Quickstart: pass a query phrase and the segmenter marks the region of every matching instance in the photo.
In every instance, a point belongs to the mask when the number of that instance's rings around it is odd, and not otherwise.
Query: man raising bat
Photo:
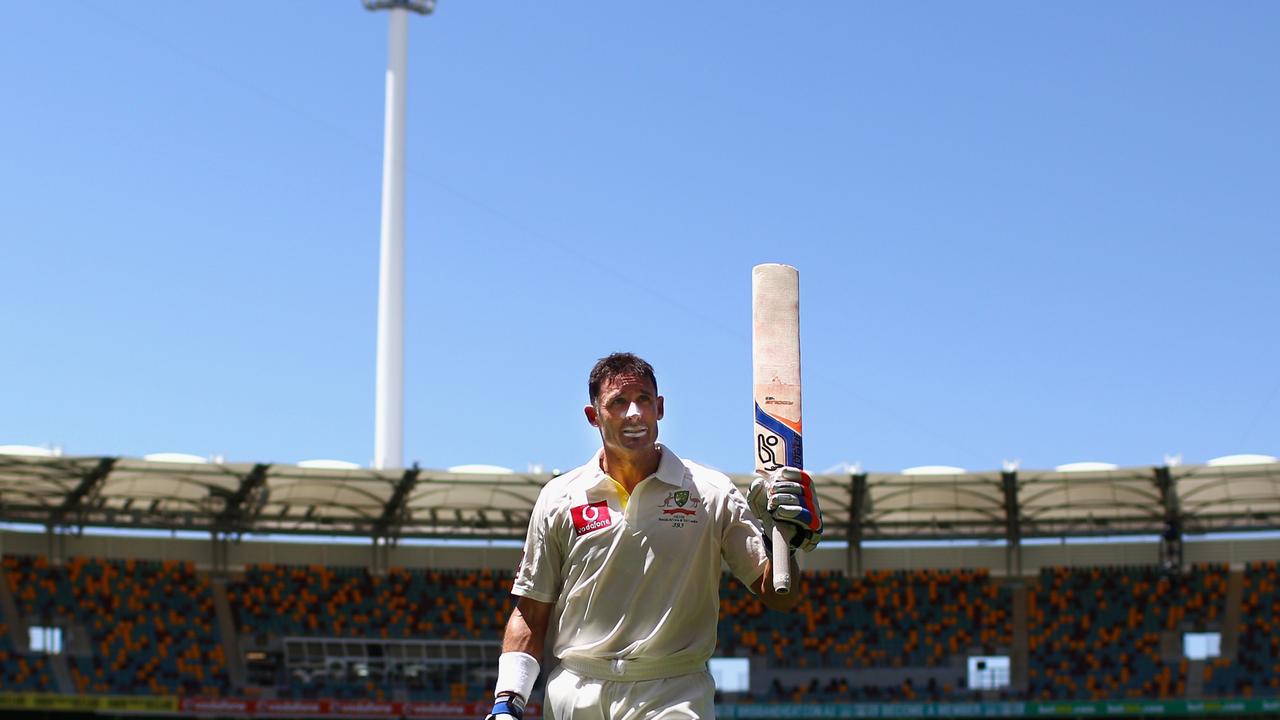
[[[532,513],[523,557],[511,591],[519,598],[506,627],[491,720],[520,720],[540,669],[548,628],[553,628],[552,651],[561,662],[547,679],[544,712],[548,720],[640,720],[648,718],[714,718],[714,686],[707,664],[715,648],[722,562],[771,609],[788,610],[800,603],[800,594],[776,594],[765,538],[753,509],[727,476],[677,456],[656,440],[665,405],[651,364],[630,353],[616,353],[600,360],[590,373],[585,418],[599,432],[603,447],[585,465],[553,479],[542,489]],[[792,544],[808,550],[817,544],[821,531],[820,513],[806,475],[782,468],[757,478],[751,493],[765,522],[794,528]]]

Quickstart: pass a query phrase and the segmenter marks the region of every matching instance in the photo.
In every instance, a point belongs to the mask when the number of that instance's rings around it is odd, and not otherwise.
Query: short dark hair
[[[635,354],[627,352],[615,352],[598,360],[592,369],[589,376],[589,395],[591,404],[595,405],[599,397],[600,388],[605,381],[613,377],[625,375],[636,375],[646,379],[652,384],[655,394],[657,390],[657,381],[652,365]]]

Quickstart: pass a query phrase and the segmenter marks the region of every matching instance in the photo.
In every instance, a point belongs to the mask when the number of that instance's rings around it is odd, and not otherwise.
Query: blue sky
[[[411,19],[408,127],[406,459],[430,468],[469,463],[568,468],[586,459],[599,441],[582,416],[586,373],[597,356],[627,348],[655,363],[668,414],[661,435],[677,452],[728,471],[750,470],[750,266],[785,261],[801,269],[807,465],[819,471],[847,461],[878,472],[931,463],[990,470],[1011,458],[1032,469],[1088,459],[1143,466],[1174,453],[1193,463],[1236,452],[1280,453],[1280,297],[1276,290],[1280,217],[1280,5],[1265,2],[991,3],[487,3],[442,0],[434,16]],[[82,1],[0,4],[0,184],[4,352],[0,354],[0,443],[51,445],[75,455],[186,452],[238,461],[371,460],[386,13],[367,13],[356,0],[177,3]]]

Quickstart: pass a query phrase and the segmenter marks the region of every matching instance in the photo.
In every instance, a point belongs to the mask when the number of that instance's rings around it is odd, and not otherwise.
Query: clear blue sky
[[[1031,469],[1090,459],[1142,466],[1179,452],[1191,464],[1235,452],[1280,453],[1280,4],[1272,2],[978,3],[530,3],[442,0],[434,16],[411,19],[408,138],[406,459],[433,468],[471,462],[570,468],[598,444],[582,416],[588,367],[609,350],[632,349],[655,362],[667,410],[661,437],[680,453],[728,471],[750,470],[750,266],[783,261],[801,268],[807,462],[817,471],[847,461],[877,472],[930,463],[991,470],[1010,458]],[[386,14],[365,12],[357,0],[156,3],[79,0],[0,3],[1,278],[0,443],[60,445],[66,453],[126,455],[179,451],[243,461],[371,460]]]

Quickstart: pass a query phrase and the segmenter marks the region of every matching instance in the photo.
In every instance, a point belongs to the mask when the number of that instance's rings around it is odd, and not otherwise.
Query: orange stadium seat
[[[1225,602],[1227,567],[1202,565],[1182,574],[1169,575],[1152,566],[1109,568],[1057,568],[1042,570],[1036,590],[1029,594],[1028,647],[1031,666],[1044,671],[1031,673],[1028,697],[1045,700],[1064,699],[1097,700],[1117,698],[1172,698],[1184,696],[1186,684],[1186,661],[1170,664],[1161,657],[1162,632],[1204,628],[1217,619]]]
[[[796,614],[771,613],[730,575],[723,578],[717,656],[766,658],[769,666],[801,681],[774,683],[751,693],[760,702],[925,702],[974,698],[972,691],[940,678],[971,654],[1010,654],[1013,648],[1013,590],[984,570],[877,571],[856,578],[828,571],[803,573],[799,590],[810,599]],[[74,558],[59,566],[42,557],[4,556],[3,572],[22,618],[40,618],[83,631],[85,640],[66,656],[72,685],[79,693],[133,693],[217,696],[229,693],[227,659],[214,614],[210,580],[187,563]],[[1162,660],[1161,646],[1170,633],[1222,625],[1230,574],[1225,566],[1199,566],[1173,577],[1153,567],[1045,569],[1027,588],[1028,687],[1024,694],[990,693],[984,698],[1055,699],[1183,698],[1188,688],[1188,662]],[[510,571],[394,569],[379,575],[358,567],[250,565],[229,581],[226,592],[236,633],[279,647],[284,638],[497,641],[511,611]],[[1280,696],[1280,570],[1271,562],[1248,564],[1244,575],[1238,655],[1205,663],[1204,684],[1206,697]],[[460,672],[395,685],[380,677],[352,676],[327,669],[290,676],[280,667],[270,692],[282,697],[353,699],[396,698],[462,701],[482,697],[490,690],[478,676]],[[56,683],[47,658],[13,648],[8,626],[0,622],[0,683],[6,690],[53,691]],[[862,673],[867,677],[893,677],[887,684],[853,684],[844,674],[894,668],[894,673]]]
[[[1240,622],[1237,628],[1237,651],[1234,657],[1219,657],[1206,664],[1204,672],[1204,686],[1206,697],[1280,697],[1280,564],[1275,561],[1247,563],[1243,574]]]
[[[129,694],[154,692],[157,686],[167,694],[217,696],[224,693],[228,685],[219,639],[208,618],[213,616],[213,600],[207,579],[197,575],[191,563],[71,558],[64,566],[54,566],[44,557],[4,556],[5,573],[22,616],[43,618],[52,624],[84,629],[88,636],[88,653],[67,651],[71,683],[81,692]],[[188,661],[179,663],[178,653]]]

